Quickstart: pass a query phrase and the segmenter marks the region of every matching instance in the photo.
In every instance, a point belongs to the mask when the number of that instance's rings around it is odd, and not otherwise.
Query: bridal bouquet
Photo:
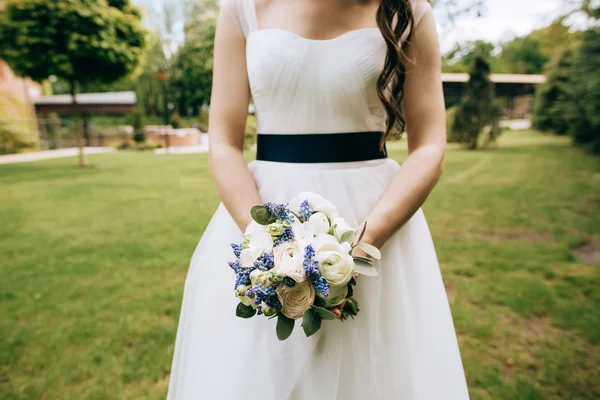
[[[236,310],[236,315],[243,318],[250,318],[256,315],[278,318],[276,332],[279,339],[284,341],[292,334],[296,319],[302,318],[302,326],[307,337],[320,330],[322,320],[333,320],[337,315],[331,310],[336,306],[341,307],[340,319],[354,318],[360,310],[358,304],[353,297],[353,288],[356,284],[355,277],[360,274],[377,276],[370,257],[380,259],[380,253],[377,248],[361,241],[367,225],[356,239],[356,232],[338,213],[332,203],[312,192],[304,192],[286,204],[267,203],[252,208],[251,213],[254,221],[247,228],[241,244],[231,244],[236,260],[229,263],[236,275],[235,294],[240,300]],[[361,248],[369,257],[351,256],[353,247]]]

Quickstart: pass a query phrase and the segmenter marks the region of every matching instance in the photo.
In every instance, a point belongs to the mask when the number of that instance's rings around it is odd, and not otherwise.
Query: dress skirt
[[[251,400],[439,400],[466,400],[469,396],[448,301],[429,229],[421,209],[382,247],[382,260],[375,264],[380,276],[359,278],[354,296],[361,306],[357,319],[344,321],[324,321],[321,330],[311,337],[306,338],[298,320],[290,339],[278,341],[275,331],[276,319],[257,318],[241,319],[234,314],[238,301],[234,294],[234,276],[227,262],[233,259],[230,243],[240,243],[242,234],[222,203],[211,220],[192,258],[185,286],[168,393],[168,400],[238,399]],[[249,164],[262,200],[285,203],[303,191],[316,192],[332,202],[347,221],[357,226],[368,216],[400,167],[390,158],[361,162],[313,164],[300,164],[254,161]]]

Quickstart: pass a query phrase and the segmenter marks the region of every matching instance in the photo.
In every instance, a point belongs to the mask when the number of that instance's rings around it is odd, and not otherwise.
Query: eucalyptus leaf
[[[360,243],[362,240],[366,231],[367,225],[367,221],[364,222],[363,228],[361,232],[357,241],[357,243]]]
[[[261,205],[258,205],[251,208],[251,217],[252,217],[254,221],[261,225],[266,225],[268,224],[270,219],[271,219],[271,214],[267,208]]]
[[[321,325],[322,318],[317,312],[310,308],[304,312],[302,327],[307,337],[309,337],[316,333],[320,329]]]
[[[277,321],[276,330],[277,336],[279,340],[285,340],[290,336],[293,331],[295,323],[295,320],[291,319],[280,313]]]
[[[328,320],[332,320],[336,318],[336,315],[332,312],[324,308],[312,305],[312,309],[316,311],[322,319]]]
[[[362,275],[371,276],[378,276],[378,272],[377,271],[370,262],[366,262],[360,259],[358,259],[354,258],[355,267],[354,268],[354,272],[358,273]]]
[[[250,306],[247,306],[240,302],[237,307],[236,310],[236,316],[247,319],[252,317],[256,314],[256,310]]]
[[[314,304],[315,306],[324,308],[326,305],[326,300],[323,298],[319,296],[316,296],[315,299]]]
[[[351,231],[347,231],[341,236],[340,241],[342,243],[346,242],[352,245],[355,238],[355,232],[350,230]]]
[[[357,248],[358,247],[370,256],[374,258],[375,259],[379,260],[381,259],[381,255],[380,251],[376,247],[364,242],[360,242],[357,244]]]
[[[372,266],[373,264],[373,262],[371,258],[364,257],[355,255],[354,257],[353,255],[353,259],[355,262],[355,264],[357,260],[358,261],[368,264]]]

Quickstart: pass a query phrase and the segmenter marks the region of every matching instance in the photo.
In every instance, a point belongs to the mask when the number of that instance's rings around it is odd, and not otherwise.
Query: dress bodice
[[[387,49],[386,44],[378,28],[355,29],[330,40],[317,40],[305,38],[292,32],[280,29],[258,28],[254,0],[225,0],[223,6],[238,25],[246,38],[246,63],[251,92],[256,108],[258,133],[283,134],[326,133],[370,131],[385,131],[386,112],[377,94],[377,79],[384,65]],[[425,0],[412,0],[416,24],[429,9],[429,3]]]

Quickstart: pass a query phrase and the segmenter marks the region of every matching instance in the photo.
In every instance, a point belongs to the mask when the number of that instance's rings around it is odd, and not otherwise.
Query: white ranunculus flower
[[[251,287],[250,285],[239,285],[236,289],[236,296],[237,296],[241,303],[247,306],[255,306],[254,301],[254,299],[252,299],[246,296],[245,295],[248,289],[252,288]]]
[[[307,223],[309,227],[309,229],[313,232],[315,236],[328,233],[330,229],[330,222],[328,218],[323,212],[317,212],[312,215]]]
[[[353,232],[353,234],[351,238],[351,242],[355,241],[354,240],[354,236],[356,232],[356,230],[351,227],[347,222],[347,221],[340,217],[336,218],[332,221],[332,226],[334,230],[334,235],[338,241],[340,241],[343,235],[347,232]]]
[[[249,277],[253,286],[260,284],[264,287],[273,285],[269,278],[271,277],[270,271],[265,271],[257,269],[255,269],[250,273]]]
[[[314,240],[312,244],[315,251],[315,258],[318,262],[318,266],[321,274],[331,286],[341,286],[345,285],[350,281],[354,267],[354,261],[350,254],[351,246],[347,243],[340,244],[334,236],[330,235],[319,235]]]
[[[248,226],[244,234],[244,239],[247,243],[249,247],[260,248],[264,248],[264,251],[270,252],[273,244],[273,240],[271,236],[267,231],[266,227],[257,223],[256,221],[252,221]]]
[[[329,296],[325,298],[327,308],[328,307],[332,307],[341,304],[345,299],[348,293],[348,285],[342,286],[329,286]]]
[[[275,315],[277,311],[269,306],[264,302],[262,302],[261,305],[262,314],[267,317],[269,317]]]
[[[283,234],[285,227],[283,224],[274,223],[266,226],[266,230],[269,235],[274,236],[279,236]]]
[[[294,219],[294,220],[291,225],[292,230],[295,238],[302,240],[306,238],[312,239],[314,236],[307,223],[303,223]]]
[[[297,214],[303,201],[307,200],[311,208],[312,212],[320,212],[324,213],[327,217],[331,219],[336,217],[339,213],[335,206],[329,201],[325,199],[321,196],[315,193],[311,192],[301,192],[298,196],[293,199],[289,202],[289,209]]]
[[[306,278],[306,276],[303,264],[304,260],[304,244],[298,241],[294,241],[292,242],[286,242],[279,245],[274,248],[274,258],[275,268],[282,273],[297,282],[303,282]]]
[[[264,247],[250,247],[241,251],[240,258],[240,263],[243,268],[248,268],[253,266],[255,261],[261,256],[263,255],[264,251]]]
[[[282,283],[276,290],[278,298],[282,305],[281,312],[287,317],[293,319],[297,319],[303,316],[304,312],[309,308],[310,308],[314,301],[316,293],[314,287],[308,282],[303,282],[290,287]]]

